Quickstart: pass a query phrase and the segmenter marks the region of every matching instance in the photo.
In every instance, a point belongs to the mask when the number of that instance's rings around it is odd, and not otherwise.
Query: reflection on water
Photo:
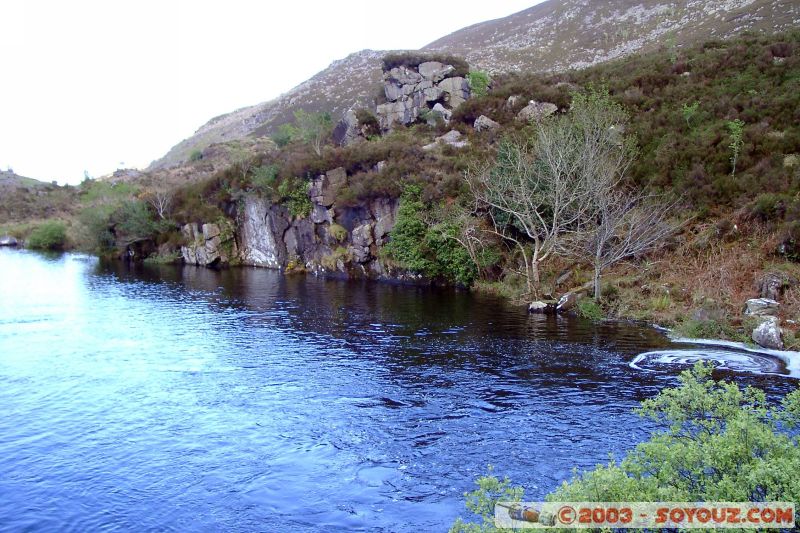
[[[463,494],[489,463],[525,486],[528,498],[540,498],[570,476],[572,467],[587,468],[627,449],[652,429],[630,411],[639,401],[674,383],[677,368],[647,373],[628,366],[641,352],[678,348],[652,329],[613,323],[595,325],[574,319],[529,315],[500,301],[463,292],[363,282],[329,281],[246,268],[218,272],[194,267],[129,267],[74,254],[48,258],[24,251],[0,251],[3,293],[0,305],[0,430],[0,523],[11,529],[95,530],[100,528],[177,530],[308,531],[359,529],[394,531],[444,530],[463,509]],[[794,381],[762,375],[722,373],[768,389],[773,394],[788,391]]]

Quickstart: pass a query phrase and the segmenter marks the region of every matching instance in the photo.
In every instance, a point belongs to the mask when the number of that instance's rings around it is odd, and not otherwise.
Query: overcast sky
[[[303,0],[272,1],[244,0],[0,0],[0,66],[0,169],[12,168],[19,174],[43,180],[78,183],[86,170],[93,176],[105,175],[120,167],[145,167],[216,115],[272,99],[315,74],[335,60],[362,49],[415,49],[464,26],[518,12],[542,0],[500,0],[492,2],[461,3],[406,0],[395,2],[360,0],[315,1]]]

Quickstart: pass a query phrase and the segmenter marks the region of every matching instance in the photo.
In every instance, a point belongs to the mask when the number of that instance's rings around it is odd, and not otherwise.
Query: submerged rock
[[[779,326],[779,318],[772,316],[765,316],[760,324],[756,327],[752,333],[752,338],[755,343],[764,348],[781,350],[785,347],[782,339],[782,332]]]

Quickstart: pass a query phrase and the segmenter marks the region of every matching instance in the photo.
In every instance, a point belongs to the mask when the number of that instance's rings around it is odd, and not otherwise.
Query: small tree
[[[174,194],[173,190],[163,187],[156,187],[145,192],[144,196],[147,201],[153,208],[159,219],[160,220],[165,220],[170,211]]]
[[[731,158],[732,168],[731,176],[735,175],[737,161],[743,146],[743,140],[744,122],[739,119],[729,121],[725,124],[729,131],[731,140],[729,147],[730,147],[732,154]]]
[[[305,142],[311,146],[315,153],[320,157],[322,153],[322,147],[332,133],[333,125],[331,117],[329,113],[311,113],[299,108],[294,113],[300,138]]]
[[[699,108],[699,102],[695,100],[692,104],[687,104],[685,102],[682,106],[682,113],[683,117],[687,124],[687,127],[691,128],[691,121],[696,115]]]
[[[670,215],[675,204],[662,202],[656,197],[642,192],[621,188],[615,184],[607,184],[596,188],[591,200],[594,204],[595,218],[587,221],[581,229],[562,242],[563,246],[577,256],[588,261],[594,269],[594,299],[599,302],[601,295],[601,277],[603,271],[619,262],[651,251],[662,245],[664,239],[676,231],[678,224],[670,222]]]

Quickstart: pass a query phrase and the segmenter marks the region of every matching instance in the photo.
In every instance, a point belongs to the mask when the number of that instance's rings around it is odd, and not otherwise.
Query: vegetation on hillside
[[[619,110],[617,138],[635,148],[636,155],[618,176],[617,191],[628,191],[640,206],[648,199],[670,208],[667,219],[692,221],[657,251],[641,249],[602,266],[603,283],[596,283],[599,305],[580,303],[577,309],[588,316],[613,316],[652,320],[667,325],[682,325],[686,331],[718,331],[725,336],[740,338],[745,328],[739,312],[746,298],[756,296],[759,277],[770,272],[785,280],[781,312],[786,318],[800,313],[800,221],[800,32],[769,36],[745,35],[732,41],[714,41],[688,48],[666,47],[660,52],[638,55],[583,70],[551,75],[496,75],[489,82],[482,74],[465,72],[474,86],[487,86],[455,111],[450,124],[422,122],[379,136],[374,115],[363,108],[356,115],[368,138],[347,146],[332,146],[328,117],[302,111],[276,140],[280,148],[255,144],[247,149],[225,148],[227,167],[213,166],[218,149],[210,145],[189,168],[198,175],[167,191],[160,206],[155,184],[136,180],[114,186],[88,183],[77,188],[81,221],[91,242],[96,249],[120,246],[120,236],[149,238],[157,245],[180,245],[179,225],[236,217],[244,197],[252,193],[285,205],[298,217],[310,210],[305,194],[312,179],[340,166],[346,171],[348,181],[337,193],[334,209],[358,206],[373,198],[400,198],[401,219],[381,257],[438,281],[475,286],[521,300],[533,292],[546,296],[592,285],[597,263],[560,245],[541,265],[536,292],[528,286],[530,253],[535,240],[520,227],[480,204],[465,175],[501,162],[507,146],[529,151],[522,161],[537,169],[543,126],[573,120],[576,114],[567,110],[591,87],[607,87],[607,108]],[[560,109],[555,118],[538,125],[515,119],[530,100],[553,103]],[[442,144],[431,150],[422,148],[451,128],[464,133],[470,144],[459,149]],[[435,58],[411,54],[387,57],[387,68]],[[475,132],[472,125],[483,114],[500,123],[500,129]],[[137,203],[122,210],[122,202],[132,199]],[[217,171],[199,172],[200,166]]]
[[[638,413],[660,424],[662,429],[653,433],[649,440],[636,446],[620,461],[613,460],[592,470],[580,473],[547,496],[547,501],[567,502],[800,502],[800,485],[795,477],[800,465],[800,439],[796,430],[800,425],[800,388],[786,395],[779,404],[770,404],[762,390],[750,387],[742,389],[734,383],[714,381],[711,377],[712,366],[698,363],[695,367],[682,373],[679,387],[665,389],[654,398],[643,401]],[[459,518],[451,528],[451,532],[500,532],[494,525],[494,506],[499,501],[522,501],[525,491],[520,487],[514,487],[508,479],[500,480],[491,473],[477,480],[478,489],[465,495],[467,507],[481,521],[466,522]]]

